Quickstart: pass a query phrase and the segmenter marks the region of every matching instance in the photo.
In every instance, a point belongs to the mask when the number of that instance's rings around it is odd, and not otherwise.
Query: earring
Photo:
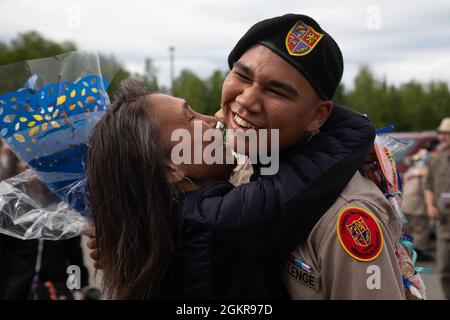
[[[196,190],[197,189],[195,185],[191,179],[185,176],[183,176],[183,179],[185,179],[189,181],[192,185],[193,189]]]

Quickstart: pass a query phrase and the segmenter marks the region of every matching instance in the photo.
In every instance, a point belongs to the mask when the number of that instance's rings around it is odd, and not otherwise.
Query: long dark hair
[[[97,241],[97,247],[101,253],[101,261],[104,273],[103,282],[107,294],[114,299],[144,299],[161,297],[162,286],[169,264],[173,247],[173,222],[171,217],[172,195],[171,185],[168,180],[166,165],[167,150],[160,137],[160,125],[151,112],[151,106],[146,98],[149,92],[137,82],[127,78],[122,82],[112,105],[94,129],[90,138],[88,157],[88,182]]]

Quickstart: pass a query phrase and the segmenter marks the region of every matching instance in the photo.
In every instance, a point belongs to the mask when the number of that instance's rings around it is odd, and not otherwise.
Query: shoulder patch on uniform
[[[370,212],[362,208],[354,206],[342,208],[338,215],[336,230],[340,243],[345,251],[352,257],[357,260],[365,262],[371,261],[377,258],[383,249],[384,241],[383,235],[379,223]]]
[[[286,48],[290,55],[295,56],[302,56],[306,55],[311,52],[324,35],[316,31],[311,27],[307,25],[299,19],[290,30],[287,35],[285,40]]]
[[[283,268],[286,273],[293,279],[300,284],[305,285],[315,290],[320,290],[320,275],[314,272],[312,272],[311,267],[304,262],[300,258],[295,257],[291,254],[289,254],[284,263]]]

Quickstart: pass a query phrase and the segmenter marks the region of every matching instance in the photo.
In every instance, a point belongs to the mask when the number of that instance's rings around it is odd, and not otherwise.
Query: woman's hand
[[[93,264],[96,269],[102,269],[101,258],[101,256],[98,249],[97,248],[97,243],[96,239],[95,230],[92,225],[88,225],[87,227],[83,229],[81,233],[89,238],[87,242],[87,246],[89,250],[89,257],[93,260]]]

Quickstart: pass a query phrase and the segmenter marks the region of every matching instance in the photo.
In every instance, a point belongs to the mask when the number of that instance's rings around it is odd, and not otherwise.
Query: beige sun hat
[[[447,117],[442,120],[438,129],[438,132],[446,133],[450,133],[450,117]]]

